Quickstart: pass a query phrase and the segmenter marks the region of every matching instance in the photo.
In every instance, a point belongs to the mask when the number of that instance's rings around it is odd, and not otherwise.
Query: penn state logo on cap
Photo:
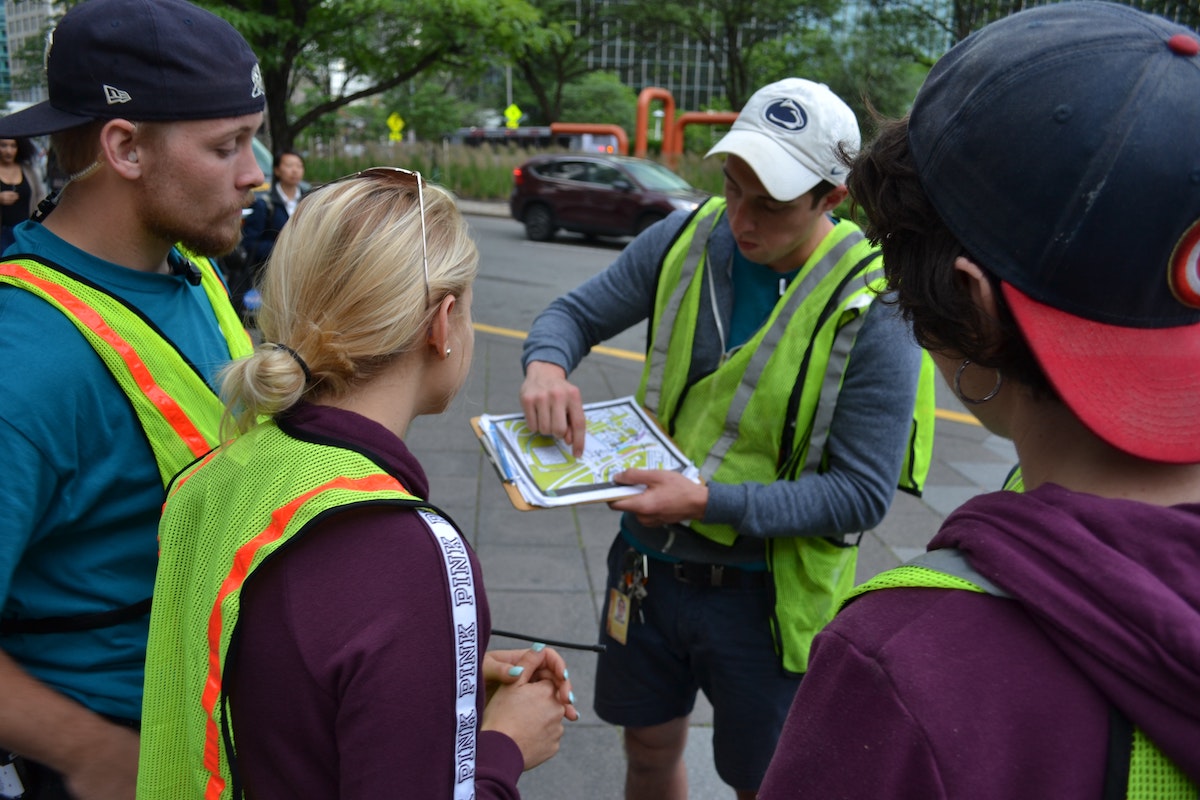
[[[791,97],[773,99],[764,109],[763,117],[766,122],[786,132],[797,132],[803,130],[808,124],[808,114],[802,105]]]
[[[1191,307],[1200,308],[1200,220],[1196,220],[1184,234],[1177,244],[1171,256],[1169,274],[1169,282],[1172,292],[1179,301]]]

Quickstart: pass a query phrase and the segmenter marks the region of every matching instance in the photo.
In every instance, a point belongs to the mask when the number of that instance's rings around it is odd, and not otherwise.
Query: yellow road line
[[[592,352],[617,358],[638,362],[644,362],[644,354],[637,352],[600,345],[592,348]],[[476,322],[473,326],[478,332],[522,340],[527,338],[527,333],[519,330],[494,326]],[[981,425],[972,414],[944,409],[936,409],[935,416],[939,419],[971,425]]]

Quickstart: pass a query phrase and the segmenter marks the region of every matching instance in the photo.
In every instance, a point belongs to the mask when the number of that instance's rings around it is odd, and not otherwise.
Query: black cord
[[[492,636],[498,636],[532,642],[538,642],[543,644],[575,650],[603,652],[607,649],[605,644],[583,644],[567,642],[531,636],[524,634],[500,630],[492,628]]]

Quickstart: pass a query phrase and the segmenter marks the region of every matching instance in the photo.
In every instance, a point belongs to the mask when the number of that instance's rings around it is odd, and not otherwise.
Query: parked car
[[[595,237],[635,235],[675,210],[693,210],[709,196],[693,187],[666,167],[648,159],[620,156],[579,154],[536,155],[514,169],[510,208],[513,218],[524,224],[528,238],[535,241],[549,241],[559,228]]]

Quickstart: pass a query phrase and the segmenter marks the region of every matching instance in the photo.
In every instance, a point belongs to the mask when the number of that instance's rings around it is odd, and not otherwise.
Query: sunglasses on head
[[[370,168],[341,177],[323,185],[330,186],[349,180],[361,178],[378,178],[404,185],[416,185],[421,226],[423,273],[427,307],[431,304],[427,251],[425,209],[423,197],[423,185],[425,181],[419,172],[396,167],[381,167]]]

